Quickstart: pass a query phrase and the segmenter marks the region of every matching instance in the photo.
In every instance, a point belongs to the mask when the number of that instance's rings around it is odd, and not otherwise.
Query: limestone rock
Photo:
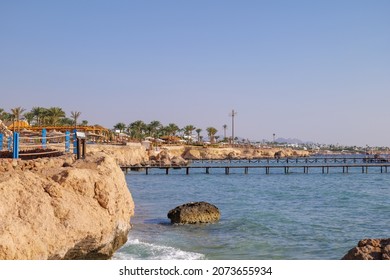
[[[126,242],[128,232],[131,228],[130,218],[133,214],[134,205],[123,174],[114,159],[102,153],[90,155],[84,160],[77,161],[67,158],[55,158],[45,161],[41,159],[35,160],[35,164],[23,164],[25,171],[14,169],[0,173],[0,259],[31,259],[35,260],[54,259],[108,259],[122,245]]]
[[[390,238],[385,239],[365,239],[358,242],[358,246],[350,250],[342,259],[345,260],[390,260]]]
[[[209,203],[205,202],[192,202],[185,204],[181,205],[169,211],[167,216],[171,221],[171,223],[194,224],[197,223],[208,223],[218,221],[220,218],[220,213],[219,209],[215,206]]]
[[[10,131],[7,127],[2,121],[1,119],[0,122],[0,133],[5,135],[5,137],[8,137],[12,135],[12,131]]]

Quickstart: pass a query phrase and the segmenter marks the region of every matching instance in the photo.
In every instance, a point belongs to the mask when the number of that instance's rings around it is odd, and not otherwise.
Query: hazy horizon
[[[175,123],[181,127],[191,124],[204,130],[211,125],[219,130],[218,135],[223,135],[223,124],[228,125],[227,135],[231,134],[231,119],[229,115],[232,109],[238,112],[235,121],[235,135],[253,140],[272,139],[273,132],[277,137],[292,138],[328,144],[368,146],[390,146],[390,131],[387,130],[390,98],[390,32],[390,2],[382,0],[300,1],[204,1],[41,1],[4,1],[0,3],[0,108],[7,110],[20,106],[29,110],[33,107],[62,107],[69,116],[71,110],[83,112],[79,119],[111,128],[118,122],[129,124],[137,120],[148,122],[159,119],[164,125]]]

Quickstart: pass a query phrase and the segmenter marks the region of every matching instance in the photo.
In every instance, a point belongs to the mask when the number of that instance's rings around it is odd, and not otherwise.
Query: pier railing
[[[191,161],[190,165],[186,166],[174,166],[170,165],[164,166],[121,166],[122,170],[126,172],[133,171],[143,172],[148,176],[153,169],[155,174],[162,174],[160,170],[164,170],[167,175],[174,170],[185,170],[185,174],[188,175],[194,171],[198,173],[203,170],[204,174],[211,174],[213,173],[220,174],[222,170],[227,175],[236,170],[241,170],[240,173],[249,174],[271,174],[273,169],[277,173],[282,173],[286,174],[302,172],[305,174],[312,173],[318,173],[327,174],[335,171],[345,173],[356,173],[356,169],[360,173],[369,173],[369,170],[374,170],[381,173],[388,173],[390,166],[390,160],[383,157],[342,157],[294,158],[272,159],[274,158],[250,160],[201,160]]]

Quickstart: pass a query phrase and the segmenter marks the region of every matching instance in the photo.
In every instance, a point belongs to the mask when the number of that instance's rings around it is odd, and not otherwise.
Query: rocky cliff
[[[205,147],[180,145],[174,146],[162,146],[156,149],[146,150],[143,146],[134,144],[134,145],[119,146],[107,145],[88,145],[88,151],[91,153],[102,152],[114,157],[119,165],[126,165],[130,166],[139,165],[167,165],[171,164],[176,165],[185,165],[187,160],[204,159],[246,159],[274,157],[276,153],[281,157],[294,157],[309,156],[311,152],[300,150],[295,150],[288,148],[283,149],[277,148],[254,148],[250,147],[246,148],[240,147],[235,148],[221,147]]]
[[[23,161],[16,161],[5,159],[0,160],[0,259],[106,259],[111,257],[115,250],[125,243],[130,226],[130,218],[133,214],[134,204],[126,184],[124,176],[114,159],[102,153],[97,153],[84,160],[75,160],[72,155],[55,158],[51,158]]]

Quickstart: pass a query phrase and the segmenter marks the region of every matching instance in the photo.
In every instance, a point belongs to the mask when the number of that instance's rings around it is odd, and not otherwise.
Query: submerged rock
[[[358,242],[358,246],[350,250],[342,259],[345,260],[390,260],[390,238],[385,239],[365,239]]]
[[[220,219],[220,211],[216,206],[206,202],[191,202],[186,204],[181,205],[169,211],[167,216],[171,221],[171,223],[194,224],[197,223],[206,223],[215,222]]]

